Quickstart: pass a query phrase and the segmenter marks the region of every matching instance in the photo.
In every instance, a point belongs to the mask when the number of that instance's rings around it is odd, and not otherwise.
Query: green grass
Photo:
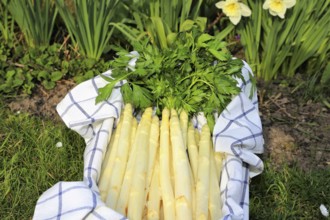
[[[282,220],[289,219],[316,219],[314,220],[330,219],[321,215],[319,207],[323,203],[329,210],[330,204],[330,169],[317,169],[305,172],[296,167],[285,167],[280,170],[276,170],[268,163],[266,163],[266,169],[261,175],[252,179],[250,195],[250,219],[258,220],[259,219],[278,219]]]
[[[78,181],[83,179],[83,153],[85,144],[82,138],[77,134],[65,127],[64,123],[54,123],[50,121],[44,121],[26,114],[17,114],[11,113],[0,107],[0,202],[1,206],[0,211],[0,219],[11,219],[15,220],[20,219],[29,219],[33,216],[34,208],[39,197],[43,192],[59,181]],[[56,144],[59,141],[63,143],[63,147],[57,149]]]
[[[83,170],[83,161],[84,141],[74,132],[70,130],[61,122],[44,121],[39,118],[23,114],[12,113],[2,107],[0,107],[0,202],[0,219],[28,219],[32,217],[37,200],[42,193],[59,181],[77,181],[82,180]],[[269,220],[274,219],[327,219],[320,214],[319,206],[323,203],[329,208],[330,204],[330,170],[314,170],[310,172],[304,172],[294,167],[285,167],[281,170],[274,170],[266,160],[266,169],[262,174],[252,179],[250,197],[250,219],[256,220],[261,219]],[[60,141],[64,144],[60,149],[55,146]],[[0,106],[3,105],[0,100]]]

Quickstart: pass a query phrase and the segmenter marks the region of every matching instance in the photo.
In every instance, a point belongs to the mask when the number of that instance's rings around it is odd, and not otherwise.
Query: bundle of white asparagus
[[[103,160],[101,174],[98,185],[102,199],[109,207],[126,216],[131,220],[150,220],[163,219],[167,220],[216,219],[221,218],[220,181],[220,175],[222,167],[222,160],[224,155],[213,150],[210,130],[206,123],[200,132],[189,122],[187,113],[183,111],[179,114],[174,110],[164,109],[162,113],[161,122],[157,116],[152,114],[152,108],[147,108],[143,113],[139,124],[133,114],[131,104],[126,104],[118,124],[110,140],[106,154]]]

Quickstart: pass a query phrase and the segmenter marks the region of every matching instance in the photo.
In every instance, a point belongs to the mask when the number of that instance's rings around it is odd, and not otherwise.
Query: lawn
[[[10,112],[1,107],[0,112],[0,193],[0,201],[1,205],[0,214],[0,219],[28,219],[32,217],[35,205],[38,198],[43,192],[59,181],[63,181],[82,180],[84,141],[75,133],[66,128],[63,123],[55,123],[49,120],[42,120],[38,118],[29,116],[28,114]],[[62,143],[64,147],[55,147],[58,142]]]

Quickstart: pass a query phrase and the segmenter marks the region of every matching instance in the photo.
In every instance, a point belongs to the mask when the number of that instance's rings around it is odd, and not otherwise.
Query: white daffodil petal
[[[278,16],[283,19],[284,19],[286,10],[286,7],[283,11],[277,12]]]
[[[285,4],[286,8],[290,8],[294,6],[296,4],[296,0],[283,0],[284,4]]]
[[[234,4],[238,3],[238,0],[226,0],[226,3],[229,4]]]
[[[241,19],[241,16],[232,16],[228,18],[230,19],[230,21],[235,25],[237,25]]]
[[[242,16],[250,16],[251,15],[251,11],[249,7],[242,3],[239,3],[241,8],[241,12]]]
[[[223,9],[225,5],[225,1],[220,1],[216,3],[215,6],[220,9]]]
[[[273,11],[270,9],[269,12],[272,16],[277,16],[277,12]]]
[[[265,10],[269,9],[270,1],[271,0],[266,0],[263,5],[263,9],[265,9]]]

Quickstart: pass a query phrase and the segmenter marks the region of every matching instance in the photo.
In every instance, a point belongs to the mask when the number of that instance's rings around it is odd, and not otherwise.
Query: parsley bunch
[[[154,46],[147,40],[136,42],[133,49],[139,53],[138,58],[134,67],[128,65],[129,61],[134,57],[130,56],[128,51],[122,48],[117,48],[117,58],[111,61],[110,65],[112,70],[112,78],[104,77],[109,83],[104,87],[99,89],[99,95],[97,98],[97,102],[107,99],[116,83],[122,80],[127,80],[127,83],[122,86],[121,90],[125,103],[131,103],[135,108],[144,110],[147,107],[156,106],[159,114],[164,107],[171,108],[178,110],[184,109],[191,115],[203,111],[211,127],[214,123],[213,116],[214,112],[221,112],[231,100],[233,96],[238,94],[240,90],[237,86],[237,82],[234,78],[241,77],[241,69],[244,63],[239,59],[234,59],[226,47],[226,42],[221,42],[214,36],[201,32],[198,27],[193,26],[190,30],[177,33],[175,40],[169,48],[161,49]]]

